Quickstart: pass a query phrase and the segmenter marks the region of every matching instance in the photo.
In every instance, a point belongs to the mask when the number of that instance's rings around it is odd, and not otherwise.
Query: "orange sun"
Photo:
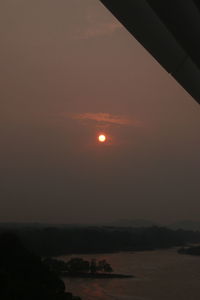
[[[106,141],[106,136],[104,134],[100,134],[98,137],[99,142],[103,143],[104,142]]]

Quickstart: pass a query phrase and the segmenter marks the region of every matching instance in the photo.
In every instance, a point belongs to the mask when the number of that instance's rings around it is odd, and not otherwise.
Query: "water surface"
[[[67,289],[76,295],[80,295],[83,300],[109,300],[113,299],[120,300],[190,300],[196,300],[200,299],[200,257],[177,254],[176,249],[172,249],[168,250],[161,250],[141,252],[118,253],[112,254],[77,255],[72,257],[81,257],[90,260],[91,258],[102,259],[106,259],[112,266],[116,273],[136,275],[136,278],[122,279],[82,279],[72,278],[74,279],[65,278],[64,280]],[[62,260],[68,260],[71,256],[62,256]]]

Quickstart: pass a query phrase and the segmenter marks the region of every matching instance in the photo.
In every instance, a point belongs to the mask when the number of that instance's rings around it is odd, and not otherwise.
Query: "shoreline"
[[[60,276],[63,278],[82,278],[99,279],[121,279],[134,278],[136,277],[132,275],[116,274],[98,273],[94,274],[90,273],[71,273],[71,274],[67,272],[63,272]]]

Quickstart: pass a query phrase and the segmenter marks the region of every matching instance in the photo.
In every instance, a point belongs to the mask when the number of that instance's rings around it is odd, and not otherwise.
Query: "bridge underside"
[[[100,0],[140,43],[149,51],[152,55],[181,85],[196,101],[200,103],[200,0],[127,0]]]

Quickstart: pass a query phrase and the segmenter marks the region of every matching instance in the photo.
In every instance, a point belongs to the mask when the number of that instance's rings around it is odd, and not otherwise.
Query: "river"
[[[67,291],[69,291],[76,295],[81,296],[82,300],[200,300],[200,257],[177,254],[177,249],[171,249],[169,250],[162,250],[139,252],[125,252],[110,254],[81,255],[71,256],[67,255],[60,258],[66,261],[72,257],[81,257],[89,260],[92,258],[96,258],[97,260],[106,259],[112,266],[115,273],[130,274],[135,276],[135,278],[123,279],[79,279],[75,278],[71,279],[67,278],[64,279]]]

